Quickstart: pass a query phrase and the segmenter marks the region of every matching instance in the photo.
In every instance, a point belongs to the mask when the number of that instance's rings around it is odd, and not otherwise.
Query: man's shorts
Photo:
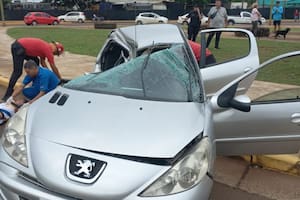
[[[279,26],[281,24],[281,20],[274,20],[273,23],[274,26],[278,25]]]

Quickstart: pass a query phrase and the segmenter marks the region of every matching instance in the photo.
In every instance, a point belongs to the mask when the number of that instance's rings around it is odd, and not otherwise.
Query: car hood
[[[172,158],[189,143],[203,131],[204,121],[204,108],[203,104],[191,102],[166,102],[150,101],[131,99],[119,96],[92,93],[72,90],[60,87],[48,94],[30,106],[27,116],[26,133],[33,137],[37,137],[52,142],[76,148],[84,149],[99,152],[133,156],[149,157],[156,158]],[[54,103],[48,103],[54,93],[59,91],[62,94],[67,94],[68,98],[63,105],[58,105],[59,100]]]

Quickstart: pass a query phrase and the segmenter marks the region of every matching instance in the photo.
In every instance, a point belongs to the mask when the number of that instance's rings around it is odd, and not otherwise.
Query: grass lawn
[[[8,29],[7,34],[14,38],[27,37],[35,37],[43,39],[50,42],[52,40],[61,42],[65,47],[66,51],[73,53],[85,55],[96,56],[111,30],[87,29],[74,29],[70,28],[50,27],[25,27],[23,28],[14,28]]]
[[[8,29],[8,33],[12,38],[27,37],[38,37],[48,41],[55,40],[63,43],[67,51],[74,53],[85,55],[96,56],[103,44],[111,30],[82,29],[53,27],[25,27],[23,28],[14,28]],[[295,74],[295,68],[299,65],[300,61],[298,57],[298,60],[291,61],[279,64],[281,66],[274,66],[265,68],[258,76],[256,79],[273,82],[300,85],[300,68],[299,71],[299,76]],[[278,55],[292,51],[300,50],[300,42],[295,42],[280,40],[267,40],[261,39],[257,41],[259,50],[260,63]],[[241,57],[247,55],[248,49],[248,40],[240,38],[236,39],[232,38],[223,38],[221,41],[221,50],[211,49],[218,61],[225,60],[229,58]]]

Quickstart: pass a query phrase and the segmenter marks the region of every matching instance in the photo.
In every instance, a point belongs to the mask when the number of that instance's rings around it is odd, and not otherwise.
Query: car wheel
[[[257,24],[262,25],[262,22],[260,21],[257,22],[259,23]]]
[[[31,25],[36,26],[37,24],[37,22],[36,21],[32,21]]]
[[[188,25],[188,22],[187,21],[183,21],[182,25],[183,24],[184,25]]]
[[[64,19],[60,19],[60,22],[64,22],[65,20]]]
[[[232,20],[229,20],[228,23],[230,25],[234,25],[236,23]]]
[[[81,19],[78,19],[79,24],[80,23],[81,23],[85,22]]]
[[[159,23],[165,23],[163,21],[159,21]]]
[[[138,25],[142,25],[143,24],[142,21],[137,21],[137,22]]]
[[[52,25],[53,24],[54,25],[58,25],[58,21],[53,21]]]

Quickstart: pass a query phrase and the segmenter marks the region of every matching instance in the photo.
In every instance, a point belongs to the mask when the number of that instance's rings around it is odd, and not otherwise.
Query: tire
[[[78,23],[83,23],[84,21],[82,19],[78,19]]]
[[[162,21],[157,22],[161,24],[165,22]]]
[[[36,21],[32,21],[31,25],[34,26],[36,26],[38,23]]]
[[[58,25],[60,23],[57,21],[53,21],[52,25],[53,24],[54,25]]]
[[[230,25],[234,25],[236,23],[232,20],[229,20],[228,23]]]
[[[64,19],[60,19],[60,22],[64,22],[65,20]]]
[[[187,21],[183,21],[182,25],[188,25],[188,22]]]
[[[257,22],[259,23],[257,24],[262,25],[262,22],[260,21]]]
[[[142,25],[143,24],[142,21],[137,21],[137,23],[135,24]]]

